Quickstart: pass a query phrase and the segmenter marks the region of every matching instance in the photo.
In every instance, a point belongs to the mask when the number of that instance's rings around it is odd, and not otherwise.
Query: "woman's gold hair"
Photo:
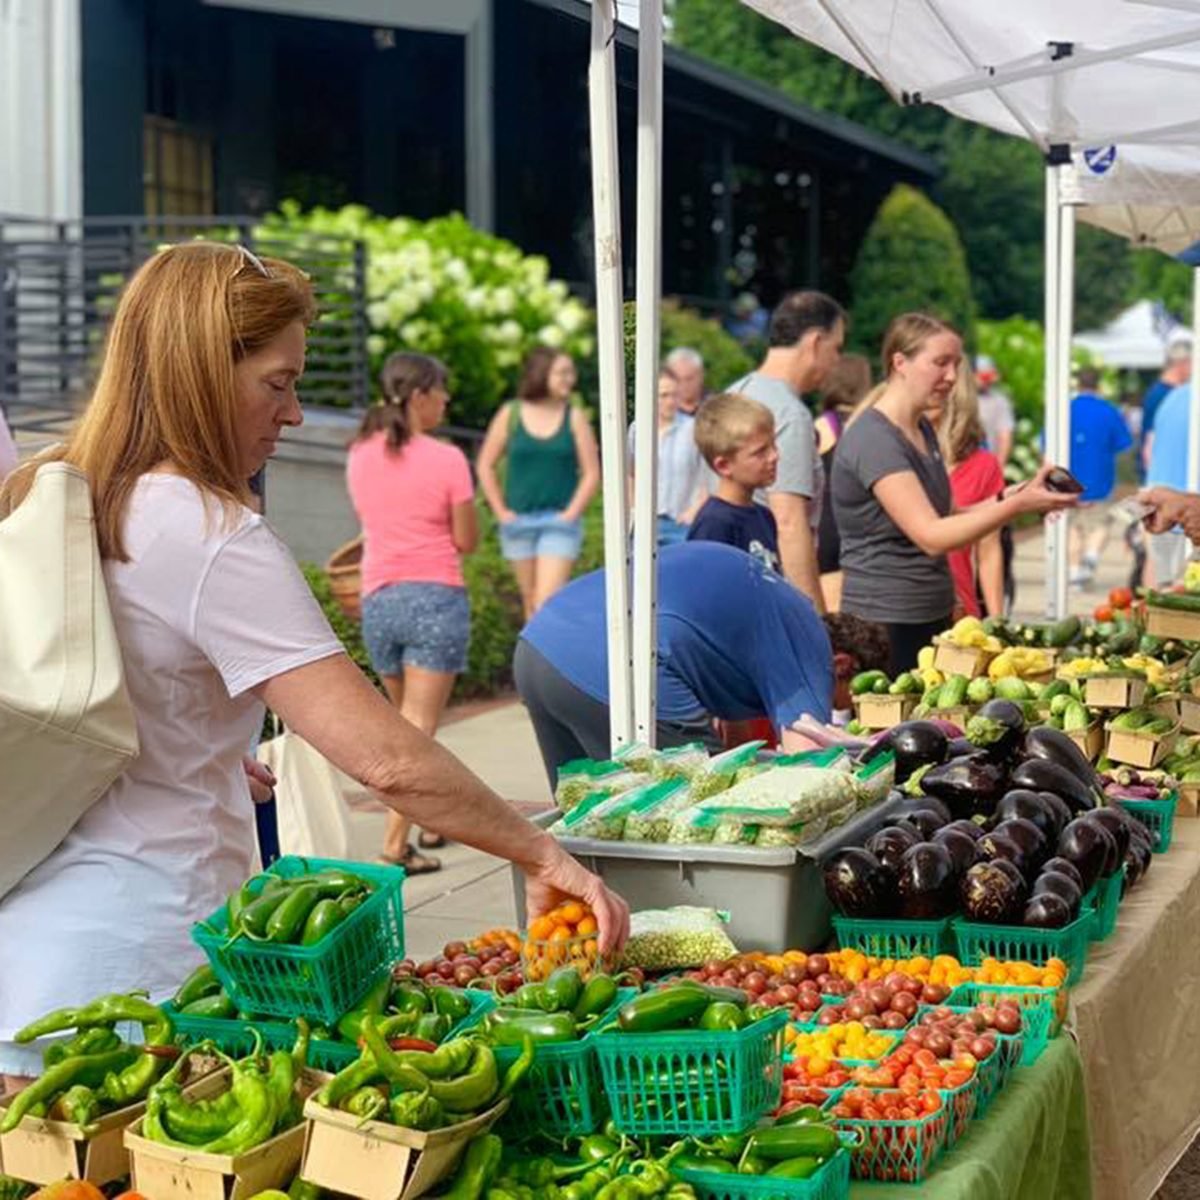
[[[958,331],[948,323],[930,314],[919,312],[906,312],[895,317],[889,324],[883,340],[881,357],[882,381],[859,402],[851,416],[852,421],[876,404],[885,391],[893,373],[893,358],[898,354],[910,359],[917,355],[928,339],[941,333],[949,333],[959,336]]]
[[[317,313],[311,284],[301,270],[279,259],[260,259],[241,247],[200,241],[168,247],[144,263],[125,286],[109,329],[99,374],[87,407],[65,441],[13,473],[0,493],[0,517],[12,511],[27,494],[37,467],[45,461],[65,461],[81,469],[89,479],[101,556],[125,560],[121,529],[127,503],[140,476],[164,464],[231,509],[249,500],[248,480],[243,477],[237,442],[237,397],[234,368],[241,359],[261,349],[296,320],[309,326]]]

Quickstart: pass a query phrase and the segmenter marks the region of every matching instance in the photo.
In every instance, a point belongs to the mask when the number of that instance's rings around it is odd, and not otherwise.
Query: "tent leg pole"
[[[621,229],[616,100],[615,17],[611,4],[592,4],[589,76],[590,133],[595,251],[597,344],[603,487],[610,734],[613,750],[633,739],[628,573],[626,569],[628,525],[626,490],[626,428]]]
[[[1058,373],[1056,393],[1058,404],[1057,412],[1058,440],[1063,465],[1069,465],[1071,441],[1070,411],[1074,281],[1075,269],[1075,209],[1060,202],[1058,211],[1060,264],[1058,288],[1058,354],[1056,366]],[[1070,515],[1065,513],[1057,523],[1063,528],[1057,545],[1055,606],[1052,615],[1056,620],[1066,616],[1068,607],[1069,539]]]
[[[634,732],[638,740],[655,745],[656,703],[657,464],[658,429],[657,394],[660,348],[663,37],[663,0],[640,0],[638,52],[638,121],[636,263],[637,314],[635,384],[635,459],[633,607],[633,658]]]
[[[1045,270],[1044,407],[1045,455],[1051,461],[1062,464],[1068,456],[1063,453],[1066,448],[1061,442],[1058,357],[1059,351],[1059,324],[1061,315],[1059,299],[1060,277],[1060,223],[1059,180],[1056,168],[1048,164],[1045,168],[1045,231],[1044,236]],[[1046,560],[1045,613],[1050,619],[1060,616],[1060,561],[1065,558],[1067,535],[1065,520],[1043,524]]]
[[[1193,270],[1193,329],[1192,366],[1190,388],[1190,405],[1188,429],[1187,490],[1194,493],[1200,492],[1200,267]]]

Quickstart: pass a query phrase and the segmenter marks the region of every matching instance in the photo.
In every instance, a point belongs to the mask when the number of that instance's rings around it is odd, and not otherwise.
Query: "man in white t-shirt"
[[[768,334],[769,350],[757,370],[731,384],[724,390],[749,396],[768,407],[774,416],[779,460],[776,481],[762,496],[776,518],[783,574],[813,601],[819,613],[825,612],[816,553],[816,535],[824,489],[824,477],[812,416],[801,395],[819,387],[839,358],[845,335],[845,314],[838,302],[817,291],[798,291],[784,297],[772,314]]]

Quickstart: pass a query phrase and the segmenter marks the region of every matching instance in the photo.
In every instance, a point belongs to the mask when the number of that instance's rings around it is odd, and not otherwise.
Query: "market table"
[[[919,1185],[852,1182],[850,1200],[911,1200],[915,1195],[936,1200],[1086,1200],[1090,1193],[1088,1173],[1088,1130],[1082,1066],[1079,1052],[1072,1038],[1063,1035],[1051,1043],[1035,1065],[1014,1071],[983,1119],[972,1124],[963,1140],[940,1159],[929,1178]]]

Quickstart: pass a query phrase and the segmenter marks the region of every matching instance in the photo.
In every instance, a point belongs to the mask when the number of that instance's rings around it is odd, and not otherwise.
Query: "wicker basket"
[[[333,597],[348,618],[355,621],[361,621],[361,568],[363,548],[363,540],[361,535],[337,548],[327,561],[325,568]]]

